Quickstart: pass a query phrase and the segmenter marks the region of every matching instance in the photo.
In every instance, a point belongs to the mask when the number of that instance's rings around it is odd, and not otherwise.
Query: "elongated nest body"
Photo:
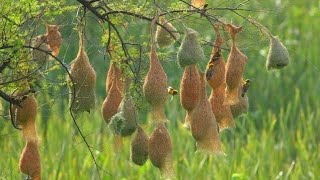
[[[49,56],[47,55],[49,54],[45,53],[50,51],[48,46],[47,43],[47,36],[45,35],[40,35],[36,37],[35,37],[32,43],[32,47],[37,48],[32,50],[32,57],[33,61],[34,61],[38,64],[39,68],[42,67],[44,67],[46,64]]]
[[[222,51],[218,50],[213,55],[210,60],[207,66],[206,73],[206,78],[208,83],[211,87],[214,90],[218,88],[220,86],[225,82],[225,63],[221,54],[221,52]]]
[[[279,69],[283,68],[289,64],[289,53],[287,49],[278,38],[277,36],[271,36],[270,39],[270,45],[269,52],[267,57],[266,66],[267,70],[278,69]]]
[[[225,84],[222,84],[222,85],[214,90],[213,89],[209,98],[209,101],[211,105],[212,109],[213,112],[219,127],[219,131],[221,131],[228,128],[232,128],[235,127],[235,122],[234,124],[233,116],[231,110],[230,105],[224,105],[225,93]]]
[[[201,81],[200,88],[200,100],[198,105],[192,112],[190,116],[191,120],[191,130],[193,138],[196,140],[197,150],[199,152],[201,152],[209,154],[223,154],[223,151],[222,151],[220,139],[218,131],[218,127],[216,121],[206,94],[206,83],[204,78],[204,74],[201,74],[200,77]]]
[[[19,168],[21,172],[29,176],[33,179],[36,180],[40,180],[41,178],[41,170],[40,155],[37,141],[27,141],[27,142],[22,152],[20,157]]]
[[[89,59],[84,49],[82,41],[82,37],[80,37],[79,49],[77,57],[73,61],[71,65],[70,73],[72,80],[68,76],[68,86],[71,92],[70,97],[70,104],[74,113],[77,114],[85,111],[89,112],[95,108],[95,101],[96,97],[95,93],[96,83],[96,73],[89,61]],[[73,80],[73,85],[72,83]]]
[[[249,99],[246,93],[242,98],[241,93],[242,89],[240,87],[239,90],[239,102],[237,104],[233,105],[231,105],[231,109],[233,116],[234,117],[236,118],[237,117],[248,112],[249,106]]]
[[[148,158],[148,141],[149,139],[144,130],[139,126],[138,125],[137,132],[131,143],[131,159],[135,164],[140,166],[144,165]]]
[[[48,24],[46,25],[47,31],[47,35],[46,33],[47,38],[47,42],[49,47],[52,52],[52,55],[57,56],[58,56],[62,42],[62,37],[59,31],[59,26],[57,25],[52,25]]]
[[[150,136],[148,143],[149,157],[151,161],[154,166],[160,169],[161,174],[162,178],[167,179],[173,178],[174,176],[173,168],[172,149],[172,144],[170,135],[167,129],[164,124],[165,123],[159,123],[154,130]]]
[[[241,27],[237,27],[233,25],[229,24],[227,28],[230,34],[232,40],[232,44],[231,49],[226,65],[226,95],[225,102],[223,102],[227,105],[233,105],[239,102],[238,94],[238,90],[241,84],[244,71],[248,58],[243,53],[239,51],[235,44],[235,34],[241,31]]]
[[[159,23],[163,25],[166,28],[164,29],[163,27],[159,26],[157,26],[156,34],[155,35],[156,41],[160,48],[165,47],[170,45],[177,39],[179,39],[180,35],[177,31],[175,27],[169,22],[167,22],[162,15],[159,19]]]
[[[110,118],[116,114],[118,110],[120,104],[123,98],[122,99],[122,94],[119,89],[117,84],[117,79],[115,78],[113,78],[111,87],[107,96],[104,101],[102,105],[101,112],[102,112],[103,118],[108,125],[111,120]]]
[[[11,111],[12,118],[16,124],[22,127],[26,126],[29,124],[34,124],[35,120],[36,120],[37,110],[37,102],[35,97],[33,94],[29,94],[22,102],[20,107],[16,105],[12,105],[10,112]],[[17,93],[18,96],[24,94],[22,91],[21,93]]]
[[[190,8],[193,9],[195,8],[193,7],[198,8],[203,8],[206,3],[206,1],[204,0],[191,0],[191,5],[194,6]]]
[[[121,79],[122,77],[122,72],[120,68],[116,66],[116,64],[112,62],[110,65],[107,75],[106,82],[106,90],[108,93],[110,89],[112,84],[112,79],[115,78],[117,79],[118,87],[121,92],[123,92],[123,87],[122,83],[123,84]]]
[[[204,60],[204,53],[202,48],[199,42],[198,37],[198,32],[190,28],[187,28],[185,32],[185,35],[179,48],[177,55],[178,62],[181,68],[182,67],[183,68],[189,65],[193,65],[199,63],[203,60]]]
[[[166,118],[164,114],[164,107],[167,96],[167,76],[159,60],[158,60],[154,46],[152,44],[151,48],[150,57],[150,65],[149,70],[146,77],[144,81],[143,90],[146,99],[151,106],[152,108],[153,120],[155,121],[162,122],[166,121]]]
[[[196,65],[190,65],[186,67],[185,68],[185,69],[181,79],[180,88],[180,101],[183,108],[189,111],[192,111],[197,105],[199,101],[200,95],[200,80],[199,71]]]
[[[123,100],[119,108],[118,113],[114,115],[111,119],[111,121],[110,125],[115,134],[119,135],[123,137],[129,136],[132,134],[133,134],[137,127],[137,115],[135,106],[131,96],[127,95],[126,95]]]

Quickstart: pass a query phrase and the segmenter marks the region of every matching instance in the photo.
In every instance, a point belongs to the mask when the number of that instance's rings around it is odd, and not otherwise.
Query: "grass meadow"
[[[270,29],[274,34],[278,34],[288,48],[291,58],[289,66],[280,71],[266,71],[265,62],[268,45],[267,41],[256,41],[249,34],[245,34],[243,39],[250,38],[243,50],[249,58],[245,76],[253,81],[249,91],[250,109],[247,114],[236,119],[236,128],[224,131],[220,135],[224,150],[227,155],[225,157],[207,156],[195,153],[195,142],[190,132],[183,127],[185,112],[181,106],[179,97],[175,96],[172,102],[167,102],[166,113],[169,120],[168,127],[172,138],[174,155],[174,168],[177,179],[296,179],[318,179],[320,175],[320,135],[319,131],[320,123],[320,38],[319,34],[320,30],[320,1],[316,0],[300,1],[294,0],[260,2],[259,7],[274,7],[280,2],[281,7],[271,13],[264,13],[256,18]],[[57,103],[47,106],[42,105],[44,97],[40,92],[37,96],[39,100],[38,116],[37,120],[39,136],[41,140],[40,148],[43,179],[97,179],[97,171],[91,156],[85,144],[75,129],[74,124],[67,109],[67,96],[60,96],[56,98]],[[85,113],[76,120],[90,145],[100,167],[106,172],[100,171],[101,179],[159,179],[160,173],[157,168],[153,167],[149,159],[143,167],[135,166],[130,160],[130,137],[124,139],[122,150],[115,151],[113,145],[114,140],[111,132],[101,117],[100,108],[104,97],[105,75],[108,65],[108,61],[101,67],[99,63],[94,64],[98,75],[98,85],[97,90],[98,96],[97,109],[89,114]],[[0,179],[22,179],[26,177],[19,172],[19,157],[24,145],[20,132],[12,127],[10,121],[0,118]],[[172,57],[172,61],[164,61],[163,64],[169,78],[169,84],[179,89],[179,81],[182,71]],[[153,130],[148,109],[139,113],[140,121],[149,136]],[[71,53],[69,60],[75,56]],[[205,53],[211,52],[208,47]],[[48,129],[45,133],[44,129],[45,125]],[[89,33],[94,33],[94,28]],[[60,108],[63,103],[65,108]],[[202,67],[207,63],[203,62]]]

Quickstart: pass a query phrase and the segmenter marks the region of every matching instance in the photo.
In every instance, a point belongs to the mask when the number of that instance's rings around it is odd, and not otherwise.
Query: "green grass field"
[[[195,153],[195,142],[190,132],[182,127],[185,113],[179,102],[179,97],[175,97],[172,102],[167,102],[166,114],[169,120],[168,127],[173,141],[174,161],[174,168],[177,179],[319,179],[320,173],[320,134],[318,130],[320,126],[320,64],[319,60],[320,40],[319,36],[320,28],[319,20],[320,14],[320,1],[315,0],[301,1],[295,1],[284,0],[282,9],[268,17],[264,17],[262,22],[281,38],[287,46],[291,57],[291,64],[281,71],[266,72],[265,67],[265,59],[263,51],[268,50],[266,45],[260,50],[246,51],[249,61],[245,75],[253,81],[248,94],[250,101],[250,110],[248,114],[236,119],[236,128],[221,132],[221,138],[226,157],[206,156]],[[40,148],[43,179],[97,179],[97,171],[90,154],[79,134],[75,132],[74,124],[67,109],[61,111],[56,103],[51,108],[51,113],[41,114],[41,103],[39,103],[38,130],[41,141]],[[115,152],[113,146],[113,136],[99,113],[104,94],[100,93],[96,111],[90,114],[84,114],[77,120],[93,151],[99,166],[109,174],[100,171],[101,179],[159,179],[161,173],[148,161],[144,166],[140,167],[133,164],[130,160],[130,144],[131,138],[124,138],[123,148],[119,152]],[[24,145],[20,132],[14,129],[9,121],[0,119],[0,179],[19,179],[26,178],[18,171],[19,157]],[[175,62],[167,61],[164,65],[171,83],[177,88],[182,72],[180,68],[177,74],[178,67]],[[148,122],[142,125],[150,136],[153,128],[149,114],[140,113],[140,121]],[[47,139],[43,135],[43,124],[46,120],[48,124]],[[104,76],[106,69],[103,69],[101,77],[101,87],[104,87]],[[266,5],[275,6],[269,0]],[[105,90],[99,88],[99,93]]]

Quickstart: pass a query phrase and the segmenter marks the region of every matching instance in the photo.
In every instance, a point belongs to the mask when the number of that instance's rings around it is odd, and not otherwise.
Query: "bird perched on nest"
[[[211,79],[213,77],[214,73],[214,64],[215,66],[214,62],[219,59],[220,55],[220,54],[219,52],[215,54],[211,59],[207,66],[206,71],[206,79],[207,81]]]
[[[251,81],[252,80],[248,79],[244,81],[243,80],[242,93],[241,91],[241,96],[244,97],[244,96],[248,90],[250,85]]]

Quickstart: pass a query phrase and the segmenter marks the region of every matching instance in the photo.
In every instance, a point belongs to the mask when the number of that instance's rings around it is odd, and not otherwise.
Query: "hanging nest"
[[[11,113],[12,117],[11,117],[17,125],[21,126],[22,128],[32,121],[35,121],[37,113],[37,103],[36,99],[33,94],[29,94],[29,95],[25,97],[25,99],[20,103],[21,107],[14,105],[11,106]],[[16,97],[21,96],[26,93],[24,92],[19,92],[15,94]]]
[[[239,102],[237,104],[233,105],[231,105],[231,110],[234,118],[238,117],[239,116],[248,112],[249,106],[249,99],[247,95],[248,94],[243,94],[243,96],[240,94],[242,94],[241,91],[242,93],[242,88],[239,88]]]
[[[47,32],[46,37],[47,35],[47,42],[49,47],[52,52],[52,55],[57,57],[60,51],[60,47],[62,43],[62,37],[59,31],[59,26],[57,25],[53,25],[47,24],[46,26]]]
[[[198,32],[190,28],[187,28],[183,39],[180,47],[179,48],[177,55],[178,62],[181,68],[182,67],[183,68],[189,65],[193,65],[199,63],[203,60],[204,60],[204,53],[202,48],[198,40]]]
[[[267,70],[278,69],[280,69],[288,65],[289,63],[289,53],[286,47],[280,41],[277,36],[271,36],[270,39],[270,45],[269,52],[267,57],[266,66]]]
[[[21,154],[19,164],[19,168],[21,172],[29,176],[34,180],[40,180],[41,178],[41,170],[40,155],[37,141],[27,141],[27,142]]]
[[[123,137],[129,136],[132,134],[133,134],[137,127],[137,115],[134,103],[130,95],[125,95],[125,96],[119,108],[118,113],[114,115],[111,119],[110,125],[114,133]]]
[[[89,112],[95,108],[95,99],[96,77],[96,73],[89,61],[89,59],[84,49],[83,40],[83,36],[80,31],[79,50],[77,56],[72,62],[70,70],[70,74],[72,78],[72,80],[68,76],[68,85],[70,92],[70,104],[72,111],[76,114],[86,111]]]
[[[192,4],[191,9],[194,9],[194,7],[197,8],[203,8],[205,6],[206,2],[205,0],[191,0],[191,6]]]
[[[113,76],[112,83],[112,84],[107,96],[104,101],[102,105],[101,111],[103,116],[103,118],[107,124],[109,123],[111,119],[110,118],[116,114],[118,110],[120,104],[122,100],[122,94],[118,87],[118,82],[116,78],[114,77]]]
[[[37,63],[39,69],[45,66],[47,62],[49,56],[48,55],[46,52],[50,52],[49,48],[47,44],[47,36],[45,35],[40,35],[34,38],[32,43],[32,47],[37,48],[32,50],[32,60]],[[39,49],[41,50],[36,50]]]
[[[226,95],[225,102],[223,102],[227,105],[233,105],[239,102],[238,94],[238,90],[241,85],[243,73],[248,59],[243,53],[239,51],[235,44],[235,35],[240,32],[241,32],[242,28],[231,24],[227,24],[226,27],[231,37],[232,44],[231,49],[226,65]]]
[[[189,128],[190,124],[189,118],[188,117],[191,112],[196,106],[198,104],[200,95],[200,88],[199,90],[200,84],[200,77],[198,71],[198,69],[196,65],[192,65],[185,67],[185,69],[183,75],[181,79],[180,90],[180,101],[183,108],[187,110],[184,127]]]
[[[214,90],[212,90],[211,95],[209,98],[209,101],[211,105],[212,109],[213,112],[219,127],[219,131],[221,131],[228,128],[233,128],[235,125],[233,118],[233,116],[229,105],[225,105],[223,104],[225,99],[225,87],[226,87],[225,83],[219,87]]]
[[[159,23],[165,27],[165,30],[163,27],[159,26],[157,26],[156,35],[155,33],[156,39],[156,41],[160,48],[171,45],[176,39],[179,39],[180,35],[175,28],[171,23],[166,21],[163,16],[159,18]]]
[[[200,98],[198,106],[193,110],[190,116],[191,120],[191,130],[193,138],[196,140],[197,150],[198,152],[202,152],[210,154],[223,154],[223,152],[221,148],[221,145],[218,130],[218,126],[216,122],[216,120],[212,111],[211,106],[207,98],[206,91],[206,84],[203,72],[200,76]]]
[[[223,59],[223,57],[221,53],[221,47],[224,42],[224,41],[221,37],[219,30],[219,25],[215,25],[214,28],[216,35],[215,41],[214,41],[210,59],[207,65],[206,72],[206,79],[208,83],[211,87],[214,90],[220,86],[225,82],[225,63]]]
[[[167,91],[167,76],[160,62],[157,57],[156,52],[154,45],[151,46],[150,59],[150,65],[149,70],[146,77],[144,81],[143,89],[144,95],[149,104],[151,105],[152,109],[153,120],[156,122],[163,122],[167,121],[167,120],[164,113],[164,108],[166,99],[168,94]]]
[[[172,150],[172,144],[170,135],[168,131],[163,123],[159,123],[154,130],[150,136],[148,143],[149,155],[149,157],[151,161],[154,166],[160,169],[161,175],[163,179],[169,179],[174,177],[173,167]]]
[[[140,166],[144,165],[148,158],[148,137],[144,131],[139,125],[137,128],[137,132],[134,138],[131,143],[131,159],[135,164]]]

